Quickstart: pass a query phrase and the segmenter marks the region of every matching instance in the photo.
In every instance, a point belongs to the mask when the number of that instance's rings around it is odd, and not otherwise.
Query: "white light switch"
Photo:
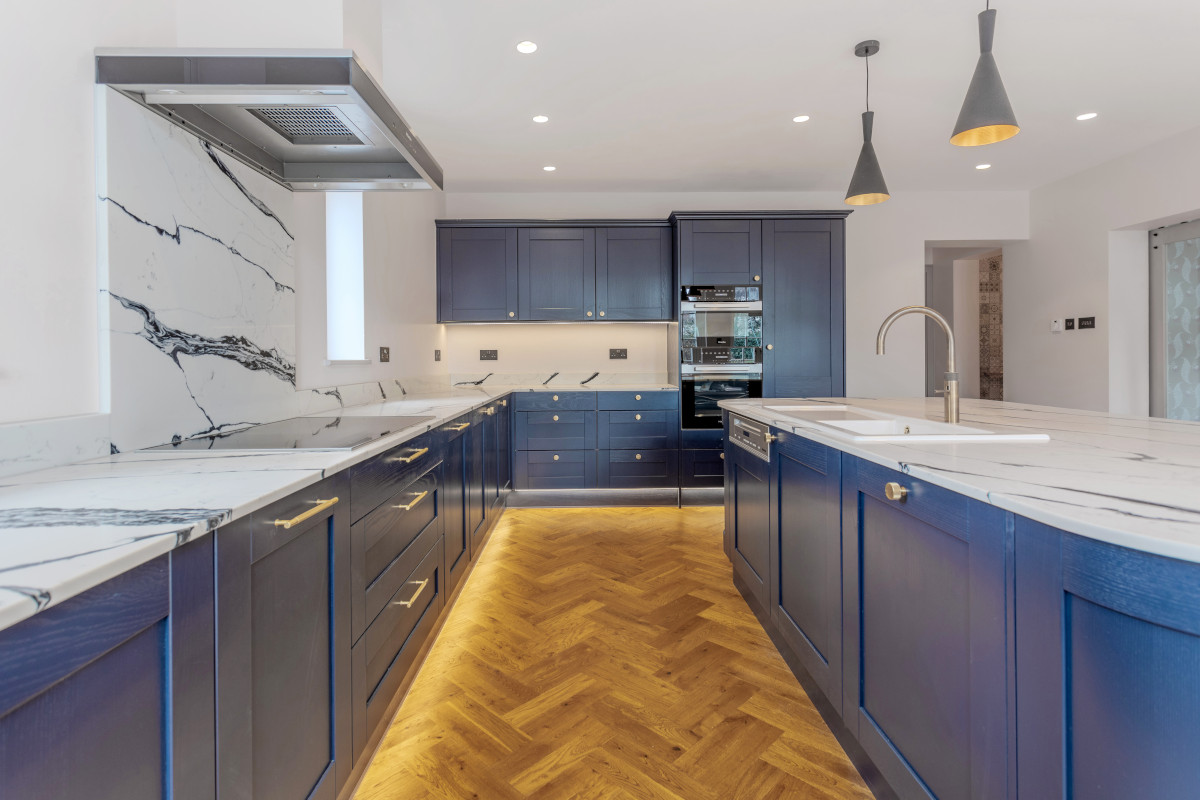
[[[1063,332],[1063,323],[1062,319],[1052,319],[1050,325],[1050,332],[1055,333],[1059,333]]]

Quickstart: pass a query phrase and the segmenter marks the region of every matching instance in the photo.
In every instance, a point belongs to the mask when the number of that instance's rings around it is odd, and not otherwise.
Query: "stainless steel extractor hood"
[[[96,82],[118,91],[294,191],[373,190],[412,190],[443,186],[443,170],[349,50],[101,49],[96,51]]]

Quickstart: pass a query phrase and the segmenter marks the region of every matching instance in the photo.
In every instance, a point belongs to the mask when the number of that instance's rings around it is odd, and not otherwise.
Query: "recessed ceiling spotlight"
[[[549,121],[549,117],[545,115],[536,115],[531,119],[536,123],[546,123]]]
[[[516,49],[521,53],[528,54],[535,52],[538,48],[537,44],[531,41],[522,41],[516,45]]]
[[[978,170],[986,170],[991,168],[992,164],[983,163],[985,164],[979,164],[974,167]]]
[[[796,123],[802,123],[806,122],[810,120],[810,116],[806,115],[801,115],[799,116],[793,117],[792,121]]]
[[[556,167],[551,165],[543,166],[543,170],[547,172],[552,172],[556,170],[557,169]]]
[[[1079,115],[1075,118],[1079,121],[1085,121],[1093,119],[1099,115],[1095,112],[1088,112]]]

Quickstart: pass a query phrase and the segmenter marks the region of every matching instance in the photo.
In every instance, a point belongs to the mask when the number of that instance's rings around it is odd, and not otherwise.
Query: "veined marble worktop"
[[[433,417],[426,423],[399,431],[352,451],[135,451],[40,471],[0,478],[0,630],[5,628],[250,513],[510,393],[526,391],[622,391],[674,389],[670,386],[603,384],[595,386],[557,383],[551,386],[467,386],[433,394],[411,394],[400,400],[317,413],[312,416],[364,415]]]
[[[1145,552],[1200,563],[1200,423],[1115,415],[1006,402],[962,400],[960,423],[1006,433],[1044,432],[1051,437],[1049,442],[939,443],[857,443],[828,433],[819,424],[802,422],[765,406],[820,403],[843,404],[866,410],[940,421],[944,418],[941,398],[885,399],[783,399],[722,401],[723,409],[768,424],[1065,531]]]

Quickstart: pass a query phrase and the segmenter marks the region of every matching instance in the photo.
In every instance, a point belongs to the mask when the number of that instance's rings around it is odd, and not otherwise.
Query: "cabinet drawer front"
[[[599,487],[604,488],[673,488],[678,487],[678,450],[603,450],[599,452]]]
[[[640,410],[644,409],[659,410],[676,409],[678,405],[678,391],[653,390],[649,391],[629,391],[597,392],[599,410]]]
[[[558,412],[517,412],[516,448],[527,450],[589,450],[595,448],[597,439],[596,416],[595,412],[573,411]]]
[[[604,411],[599,413],[599,448],[615,450],[628,449],[644,449],[649,450],[673,448],[678,446],[678,425],[675,414],[671,411]]]
[[[368,700],[377,690],[381,681],[397,659],[405,650],[415,654],[422,642],[412,640],[412,634],[427,611],[436,616],[443,601],[440,580],[441,549],[436,541],[407,579],[390,598],[384,609],[367,629],[357,646],[362,647],[365,666],[365,684]]]
[[[352,468],[350,472],[351,488],[351,522],[357,521],[394,495],[407,483],[438,463],[441,458],[440,448],[436,447],[432,434],[424,434]]]
[[[515,489],[584,489],[595,488],[597,484],[595,451],[563,451],[559,452],[519,451],[515,456]]]
[[[334,515],[344,516],[350,500],[349,487],[343,475],[337,475],[294,493],[253,513],[251,517],[252,534],[251,539],[251,561],[256,562],[268,556],[317,525],[326,526],[330,517]],[[305,517],[315,509],[324,506],[318,513]],[[291,522],[287,527],[279,523]],[[335,497],[338,503],[330,503]]]
[[[547,391],[543,392],[522,392],[513,394],[514,407],[516,411],[566,410],[596,410],[597,406],[596,392],[590,391],[564,391],[560,392]]]
[[[687,488],[710,487],[718,487],[724,484],[724,453],[716,450],[706,450],[686,449],[681,451],[681,485]]]
[[[965,496],[862,459],[859,459],[857,469],[857,489],[887,505],[896,506],[905,513],[921,521],[938,527],[958,538],[969,539],[969,509],[971,501]],[[886,496],[886,485],[894,482],[907,491],[902,501],[891,501]]]

